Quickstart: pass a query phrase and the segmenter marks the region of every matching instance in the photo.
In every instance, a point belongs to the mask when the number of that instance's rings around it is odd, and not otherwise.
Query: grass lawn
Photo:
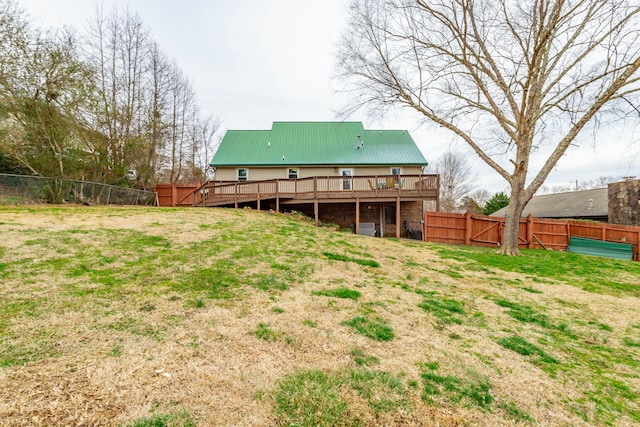
[[[627,426],[640,425],[640,264],[557,252],[525,251],[523,258],[497,256],[493,250],[364,237],[315,226],[300,217],[247,210],[22,206],[0,206],[0,425],[5,426],[95,425],[116,426],[373,426],[382,425],[499,426],[522,425],[559,426]]]

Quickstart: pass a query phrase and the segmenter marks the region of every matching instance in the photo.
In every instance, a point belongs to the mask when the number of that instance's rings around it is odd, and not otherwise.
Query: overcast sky
[[[174,59],[192,82],[203,111],[221,117],[225,129],[270,129],[272,121],[328,121],[336,119],[336,112],[344,102],[343,96],[335,92],[341,84],[334,79],[336,46],[346,21],[347,0],[105,0],[99,3],[88,0],[21,0],[33,23],[47,27],[72,26],[83,32],[100,3],[106,12],[116,7],[138,13],[166,54]],[[552,172],[545,185],[550,187],[595,179],[601,176],[640,176],[640,117],[635,122],[596,134],[590,132],[581,136]],[[389,115],[381,122],[370,121],[364,113],[350,119],[362,121],[367,129],[408,129],[428,161],[433,165],[444,152],[455,150],[466,153],[478,176],[476,186],[494,192],[508,190],[507,184],[499,175],[481,162],[462,142],[436,127],[419,124],[421,118],[407,109]],[[533,158],[532,166],[536,166],[542,159]]]

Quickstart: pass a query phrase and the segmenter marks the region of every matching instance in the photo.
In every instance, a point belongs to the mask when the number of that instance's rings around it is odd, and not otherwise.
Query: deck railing
[[[315,177],[296,179],[279,179],[260,181],[230,182],[222,182],[210,181],[193,191],[192,200],[194,206],[209,206],[278,198],[285,199],[311,200],[316,199],[336,199],[365,197],[376,198],[403,197],[428,198],[437,198],[439,185],[439,175],[381,175],[379,176],[359,176]]]

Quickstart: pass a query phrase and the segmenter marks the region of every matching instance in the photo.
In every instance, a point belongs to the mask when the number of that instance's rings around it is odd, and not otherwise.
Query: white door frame
[[[341,190],[351,191],[353,189],[353,185],[352,178],[342,178],[341,181]],[[342,168],[344,169],[340,169],[340,176],[343,177],[350,176],[348,177],[353,177],[353,169],[351,168]],[[345,172],[349,172],[347,173],[345,175]]]

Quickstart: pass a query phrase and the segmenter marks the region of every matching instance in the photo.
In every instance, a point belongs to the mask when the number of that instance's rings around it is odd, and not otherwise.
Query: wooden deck
[[[258,208],[262,201],[275,200],[278,211],[280,204],[319,203],[334,203],[362,201],[366,202],[434,200],[438,199],[439,175],[383,175],[385,176],[315,177],[299,179],[280,179],[261,181],[231,182],[218,182],[210,181],[193,191],[191,197],[193,206],[207,207],[228,206],[236,207],[244,203],[258,202]]]

